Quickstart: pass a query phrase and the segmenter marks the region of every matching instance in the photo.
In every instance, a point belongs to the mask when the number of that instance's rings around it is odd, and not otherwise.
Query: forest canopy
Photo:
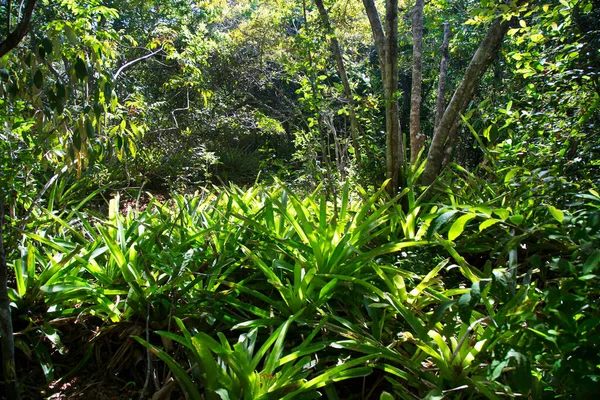
[[[0,6],[0,274],[1,399],[36,398],[345,399],[590,398],[600,393],[600,308],[598,301],[600,250],[600,4],[598,0],[527,1],[449,0],[128,0],[4,0]]]

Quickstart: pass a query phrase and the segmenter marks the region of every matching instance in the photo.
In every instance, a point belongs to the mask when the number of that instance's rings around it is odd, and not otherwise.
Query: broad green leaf
[[[389,393],[384,391],[384,392],[381,393],[379,400],[392,400],[396,399]]]
[[[445,313],[455,304],[456,304],[456,300],[447,301],[442,303],[435,309],[433,313],[429,319],[427,327],[424,329],[430,330],[440,321]]]
[[[437,332],[433,330],[429,330],[428,334],[434,341],[437,345],[440,353],[445,361],[449,362],[450,361],[452,356],[452,352],[448,345],[445,341],[443,337]]]
[[[466,224],[478,215],[475,213],[470,213],[464,215],[460,217],[452,224],[448,233],[448,239],[452,241],[460,236],[464,230]]]
[[[548,209],[552,216],[560,223],[562,223],[564,219],[565,216],[563,211],[556,208],[557,207],[552,206],[548,206]]]
[[[430,240],[436,232],[458,212],[457,210],[451,210],[453,211],[448,211],[442,214],[434,220],[431,224],[429,229],[427,233],[427,236]]]
[[[583,267],[583,271],[584,275],[585,275],[589,274],[594,271],[600,261],[600,250],[596,250],[588,257]]]
[[[92,122],[90,118],[86,116],[85,120],[85,124],[86,134],[89,139],[91,139],[95,137],[96,136],[94,128]]]
[[[72,140],[73,146],[77,151],[81,151],[81,136],[79,130],[74,130]]]
[[[112,86],[110,82],[105,82],[104,87],[104,91],[105,103],[107,103],[111,100],[112,94]]]
[[[522,224],[524,220],[524,216],[522,215],[520,215],[516,214],[518,215],[513,215],[509,217],[509,221],[514,224],[516,225],[520,225]]]
[[[78,38],[72,26],[68,23],[66,23],[64,28],[65,36],[66,34],[67,38],[71,44],[76,45],[78,44]]]
[[[78,79],[81,80],[85,79],[89,74],[88,68],[84,60],[78,57],[75,63],[74,68]]]
[[[501,219],[504,221],[505,220],[509,217],[510,213],[508,210],[504,209],[494,209],[493,212],[495,214]]]
[[[501,220],[495,219],[488,219],[484,221],[479,225],[479,231],[481,232],[486,229],[494,225],[499,222],[501,222]]]
[[[43,75],[41,71],[41,70],[38,69],[34,75],[34,85],[39,89],[41,89],[43,86]]]
[[[43,46],[45,50],[47,55],[52,55],[53,50],[53,46],[52,39],[51,41],[48,37],[44,37],[42,40],[42,46]]]

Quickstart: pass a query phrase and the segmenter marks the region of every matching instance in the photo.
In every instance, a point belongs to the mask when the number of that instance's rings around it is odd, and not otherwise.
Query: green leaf
[[[460,236],[464,230],[466,224],[478,215],[474,213],[470,213],[462,216],[457,219],[452,225],[448,233],[448,239],[452,241]]]
[[[509,211],[505,209],[497,209],[493,210],[494,215],[495,214],[501,219],[504,221],[505,220],[509,217]]]
[[[492,282],[492,279],[483,279],[473,283],[470,292],[463,294],[460,298],[458,302],[459,310],[459,314],[463,322],[468,323],[470,319],[472,311],[479,303],[481,299],[481,292],[486,286]]]
[[[54,379],[54,374],[55,368],[50,354],[48,350],[41,341],[38,341],[37,345],[35,345],[33,352],[35,356],[38,360],[42,368],[44,375],[48,384]]]
[[[52,41],[47,37],[44,37],[42,41],[42,45],[45,50],[46,54],[47,54],[51,55],[53,51],[53,45]]]
[[[75,45],[78,43],[78,39],[73,28],[70,24],[67,23],[65,26],[65,30],[64,31],[67,38],[71,44]]]
[[[99,120],[102,115],[103,111],[104,111],[102,106],[97,102],[95,102],[93,106],[93,111],[97,120]]]
[[[522,224],[524,220],[524,216],[520,215],[516,214],[518,215],[513,215],[509,217],[509,221],[512,223],[516,225],[520,225]]]
[[[584,275],[591,274],[597,266],[600,260],[600,250],[597,250],[591,254],[586,261],[583,267],[583,271]]]
[[[73,139],[72,137],[73,143],[73,145],[76,150],[79,151],[81,150],[81,136],[78,130],[75,130],[73,133]]]
[[[381,392],[381,395],[379,396],[379,400],[394,400],[394,396],[393,396],[387,392]]]
[[[112,94],[112,85],[107,80],[104,85],[104,91],[105,103],[107,103],[111,100]]]
[[[458,303],[459,311],[459,315],[461,319],[464,323],[469,323],[473,307],[471,306],[472,300],[472,296],[471,291],[462,295],[459,299]]]
[[[562,223],[564,219],[565,216],[563,211],[558,209],[553,206],[548,206],[548,209],[552,216],[560,223]]]
[[[66,91],[64,86],[62,83],[58,82],[56,82],[56,96],[60,99],[65,99],[66,95]]]
[[[89,117],[86,116],[85,120],[85,124],[86,134],[88,138],[94,138],[95,136],[95,131],[92,122]]]
[[[445,398],[446,398],[441,389],[437,388],[435,389],[434,389],[430,392],[427,395],[424,399],[425,400],[441,400]]]
[[[215,391],[215,393],[217,393],[222,400],[229,400],[232,398],[230,398],[228,390],[225,388],[220,388]]]
[[[155,355],[167,364],[167,365],[177,380],[181,387],[192,400],[200,400],[203,398],[193,382],[180,364],[176,361],[167,353],[159,349],[140,338],[134,336],[134,339],[147,348]]]
[[[55,108],[54,108],[58,115],[62,115],[64,111],[64,100],[61,99],[57,99],[55,104]]]
[[[427,236],[430,240],[436,232],[447,222],[458,212],[457,210],[453,210],[444,213],[437,217],[431,225],[427,233]]]
[[[512,349],[507,353],[506,359],[510,360],[509,366],[515,366],[514,370],[509,371],[508,374],[516,389],[522,393],[527,393],[531,387],[532,383],[532,378],[530,364],[528,358],[523,354]]]
[[[43,85],[43,75],[41,71],[41,70],[38,69],[34,75],[34,82],[35,86],[39,89],[41,89]]]
[[[426,331],[430,331],[434,327],[436,323],[440,321],[444,315],[457,301],[455,299],[450,301],[442,302],[434,311],[429,319],[428,324],[426,328],[425,327]]]
[[[77,58],[77,59],[74,66],[77,78],[80,80],[84,80],[89,74],[88,68],[86,64],[83,59],[79,58]]]
[[[488,219],[484,221],[479,225],[479,231],[481,232],[489,227],[490,227],[501,221],[502,220],[494,219]]]

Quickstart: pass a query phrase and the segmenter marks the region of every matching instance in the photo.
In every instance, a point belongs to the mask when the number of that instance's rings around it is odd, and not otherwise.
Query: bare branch
[[[120,74],[126,69],[139,62],[149,58],[157,54],[163,50],[162,46],[160,48],[153,52],[151,52],[145,55],[138,58],[125,63],[125,64],[120,67],[113,76],[113,81],[117,79]]]

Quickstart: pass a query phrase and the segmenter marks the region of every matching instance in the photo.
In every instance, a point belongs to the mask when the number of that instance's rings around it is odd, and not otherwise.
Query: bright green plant
[[[300,310],[297,314],[291,317],[268,336],[257,350],[258,327],[240,336],[236,344],[231,345],[223,333],[218,334],[219,342],[202,332],[192,335],[185,327],[181,320],[176,320],[183,336],[167,332],[159,332],[162,336],[184,345],[190,354],[189,360],[191,377],[182,366],[167,353],[136,337],[136,339],[169,365],[184,391],[193,399],[291,399],[300,396],[304,398],[315,398],[320,397],[314,390],[337,381],[368,375],[372,369],[364,365],[377,354],[357,358],[328,369],[314,376],[313,370],[318,363],[312,355],[327,347],[328,343],[324,342],[310,343],[323,326],[319,324],[302,343],[284,354],[284,346],[289,328],[300,317],[304,310]],[[204,397],[194,381],[196,380],[200,383]]]

